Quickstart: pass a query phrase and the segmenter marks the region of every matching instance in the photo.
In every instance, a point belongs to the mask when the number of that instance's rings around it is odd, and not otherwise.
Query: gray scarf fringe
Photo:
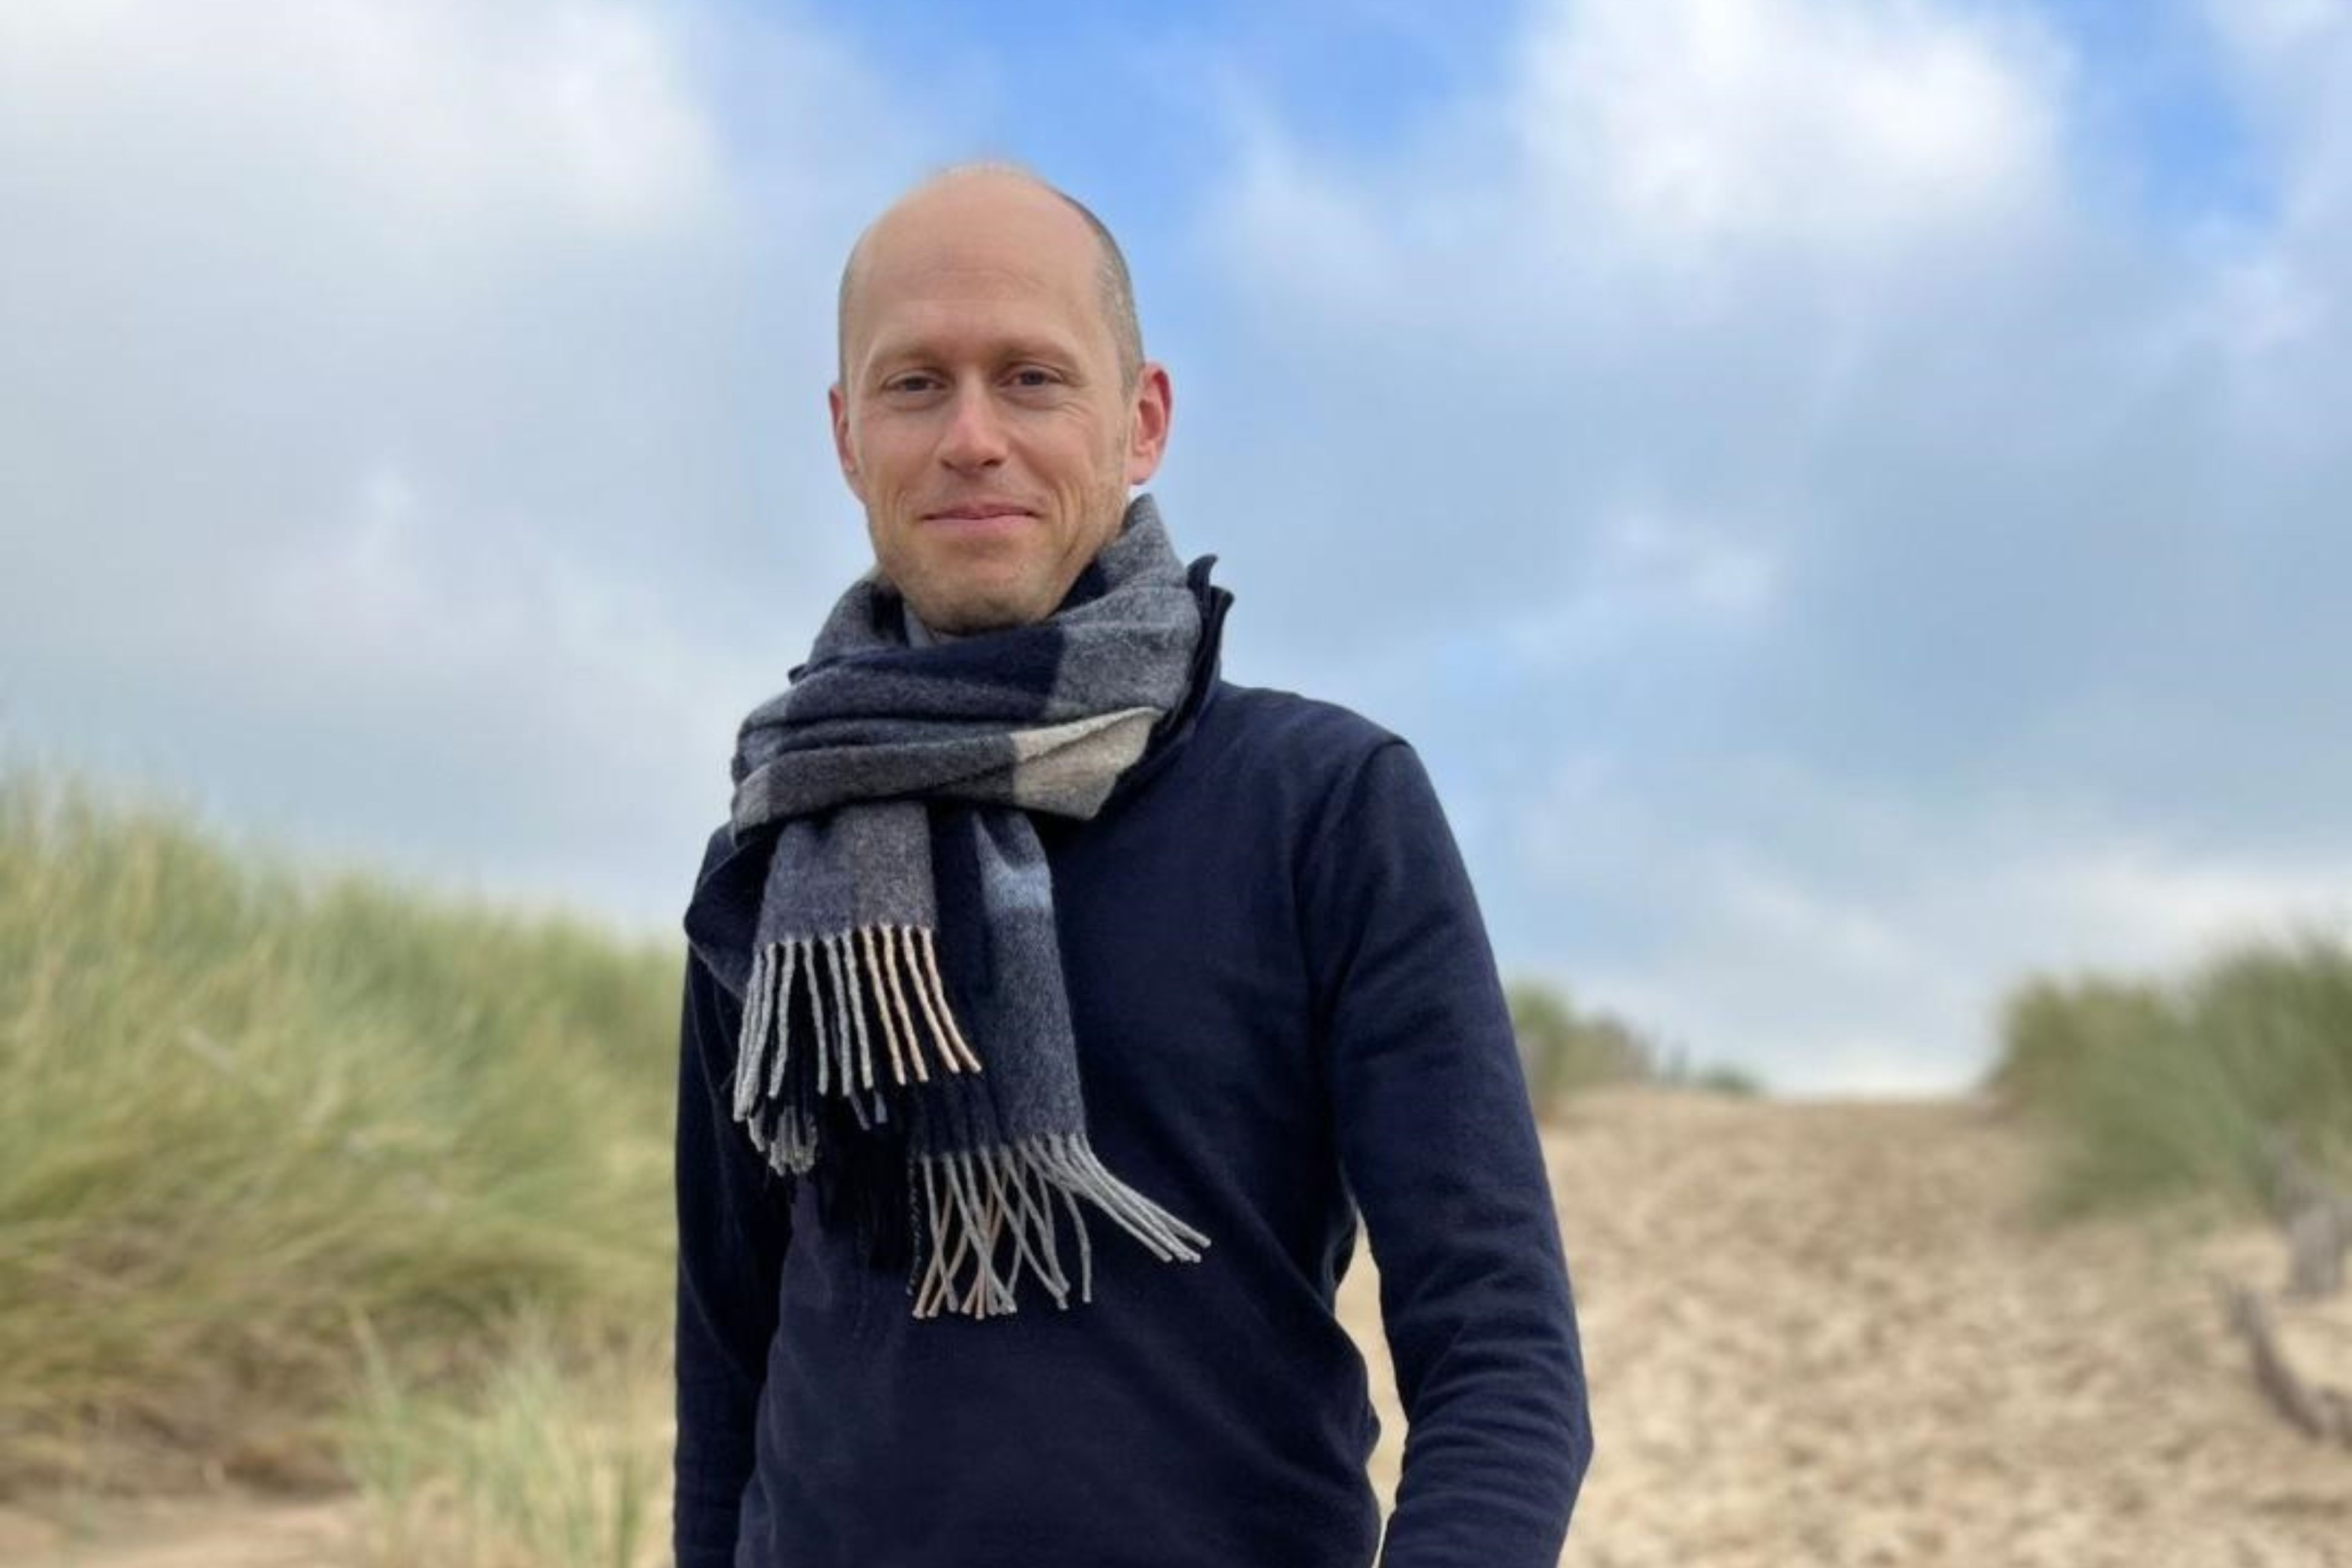
[[[1078,1245],[1078,1300],[1092,1301],[1093,1254],[1080,1199],[1118,1224],[1160,1261],[1197,1262],[1210,1239],[1113,1175],[1089,1145],[1053,918],[1050,874],[1027,812],[1090,818],[1144,748],[1153,723],[1183,700],[1201,626],[1199,608],[1149,496],[1141,496],[1055,615],[1038,624],[910,648],[894,590],[872,574],[843,595],[791,686],[744,720],[735,761],[734,832],[778,826],[752,946],[731,1112],[774,1170],[806,1175],[824,1154],[824,1106],[845,1106],[858,1136],[904,1138],[914,1317],[1010,1315],[1024,1266],[1061,1309],[1072,1304],[1054,1203],[1058,1194]],[[960,891],[933,881],[934,846],[965,847],[971,867]],[[950,900],[983,929],[943,942],[938,925]],[[971,957],[988,983],[956,984],[958,954]]]

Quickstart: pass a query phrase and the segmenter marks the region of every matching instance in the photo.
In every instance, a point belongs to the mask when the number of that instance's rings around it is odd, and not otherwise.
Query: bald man
[[[844,269],[831,425],[843,477],[864,510],[876,565],[841,595],[787,685],[740,726],[729,821],[711,837],[690,904],[678,1097],[676,1549],[680,1568],[1533,1568],[1556,1563],[1592,1447],[1579,1338],[1557,1220],[1505,1002],[1470,883],[1426,773],[1410,743],[1342,706],[1224,680],[1218,651],[1231,593],[1178,557],[1150,495],[1173,412],[1169,373],[1144,355],[1125,260],[1088,210],[1022,171],[956,169],[911,191],[861,236]],[[1408,1421],[1402,1483],[1385,1537],[1366,1464],[1379,1434],[1362,1360],[1332,1312],[1360,1223],[1380,1261],[1383,1318]]]

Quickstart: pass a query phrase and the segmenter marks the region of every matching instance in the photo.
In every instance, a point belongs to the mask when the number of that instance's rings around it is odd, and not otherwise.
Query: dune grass
[[[362,1363],[353,1324],[369,1324],[385,1365],[438,1386],[496,1374],[500,1324],[528,1310],[583,1345],[667,1316],[672,1251],[667,1176],[680,949],[625,942],[576,919],[520,916],[435,896],[365,873],[307,876],[268,854],[225,849],[182,809],[129,801],[66,777],[0,775],[0,1489],[42,1482],[140,1489],[195,1469],[278,1481],[323,1479],[333,1472],[334,1426]]]
[[[499,1328],[489,1374],[477,1386],[436,1385],[400,1371],[370,1333],[362,1332],[362,1382],[341,1425],[344,1461],[366,1504],[356,1556],[362,1568],[644,1568],[667,1560],[670,1365],[667,1322],[656,1318],[612,1342],[584,1349],[543,1314],[525,1309]]]
[[[2273,1188],[2273,1142],[2282,1138],[2307,1162],[2342,1182],[2352,1173],[2352,946],[2327,935],[2307,932],[2280,940],[2240,943],[2175,981],[2038,977],[2015,989],[2004,1005],[2000,1057],[1986,1086],[2002,1104],[2045,1125],[2056,1150],[2044,1212],[2053,1219],[2201,1200],[2240,1213],[2265,1206]]]
[[[1646,1032],[1607,1012],[1580,1009],[1566,994],[1543,982],[1522,979],[1507,984],[1507,998],[1530,1096],[1540,1117],[1556,1112],[1564,1098],[1588,1089],[1640,1083],[1742,1097],[1763,1094],[1762,1081],[1750,1071],[1727,1064],[1697,1064],[1681,1047],[1664,1047]]]

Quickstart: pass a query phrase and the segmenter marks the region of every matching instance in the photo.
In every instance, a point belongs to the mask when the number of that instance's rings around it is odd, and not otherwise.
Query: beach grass
[[[2288,1147],[2307,1168],[2342,1182],[2352,1175],[2352,946],[2328,933],[2306,931],[2280,937],[2241,941],[2177,977],[2034,977],[2011,991],[2003,1007],[2000,1053],[1985,1086],[2002,1106],[2047,1128],[2053,1153],[2042,1213],[2054,1219],[2199,1203],[2238,1213],[2258,1212],[2272,1204],[2277,1183],[2276,1149]]]
[[[183,807],[128,797],[63,774],[0,773],[0,1483],[152,1490],[196,1474],[299,1483],[335,1473],[334,1423],[349,1406],[362,1322],[402,1375],[479,1378],[486,1346],[516,1312],[541,1312],[580,1344],[666,1315],[674,1254],[667,1175],[682,948],[626,939],[572,916],[523,915],[405,886],[373,872],[309,873],[258,847],[228,848]]]

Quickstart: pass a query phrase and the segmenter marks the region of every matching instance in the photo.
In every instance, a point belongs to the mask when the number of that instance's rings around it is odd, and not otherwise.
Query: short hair
[[[1009,175],[1026,182],[1061,201],[1085,222],[1097,246],[1097,279],[1098,301],[1116,344],[1123,393],[1134,389],[1145,357],[1131,276],[1124,253],[1108,226],[1085,204],[1018,163],[993,160],[968,162],[942,168],[923,180],[908,194],[961,176],[989,174]],[[846,330],[854,286],[869,225],[852,247],[841,272],[836,306],[837,374],[845,380]]]

